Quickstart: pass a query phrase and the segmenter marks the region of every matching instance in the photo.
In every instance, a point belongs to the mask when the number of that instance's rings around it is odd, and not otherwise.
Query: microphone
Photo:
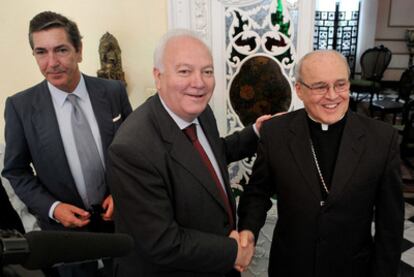
[[[76,262],[111,257],[120,257],[128,254],[133,249],[134,241],[129,235],[117,233],[112,234],[106,233],[78,232],[56,231],[33,231],[26,234],[22,235],[16,231],[0,231],[0,260],[2,265],[11,264],[19,264],[28,269],[39,269],[49,267],[55,264]]]

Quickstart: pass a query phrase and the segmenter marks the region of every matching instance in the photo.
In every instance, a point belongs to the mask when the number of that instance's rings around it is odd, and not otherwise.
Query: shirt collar
[[[171,116],[174,121],[178,126],[181,130],[185,129],[185,128],[194,123],[195,125],[199,124],[198,118],[196,118],[191,122],[189,122],[181,118],[177,115],[170,109],[169,108],[160,96],[159,97],[161,102],[163,106],[166,110],[169,115]]]
[[[323,123],[320,122],[315,119],[308,113],[307,114],[309,119],[310,119],[314,122],[318,124],[320,124],[320,126],[323,131],[327,131],[328,130],[330,125],[327,124]],[[331,125],[336,124],[338,122],[339,122],[345,117],[346,113],[338,120],[338,121],[332,124]]]
[[[54,99],[58,105],[62,107],[65,102],[67,97],[70,93],[65,92],[54,86],[49,82],[47,82],[48,87],[51,94]],[[87,91],[86,89],[86,85],[82,73],[80,79],[80,80],[74,91],[70,94],[76,94],[79,98],[84,99],[88,97]]]

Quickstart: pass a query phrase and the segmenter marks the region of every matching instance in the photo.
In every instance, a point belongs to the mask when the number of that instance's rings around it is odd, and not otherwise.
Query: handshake
[[[230,233],[229,237],[235,239],[237,242],[238,247],[237,256],[235,263],[234,268],[240,272],[244,272],[246,270],[250,263],[254,254],[255,248],[255,240],[254,236],[252,232],[248,230],[244,230],[239,233],[234,230]]]

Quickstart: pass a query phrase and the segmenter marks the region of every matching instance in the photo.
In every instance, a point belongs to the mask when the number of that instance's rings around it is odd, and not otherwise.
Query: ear
[[[78,51],[78,63],[82,62],[83,56],[83,45],[81,41]]]
[[[159,69],[154,67],[153,70],[153,75],[155,83],[155,85],[158,91],[160,90],[161,86],[161,73]]]
[[[295,84],[295,87],[296,93],[299,99],[303,101],[303,90],[302,92],[301,87],[297,81]]]

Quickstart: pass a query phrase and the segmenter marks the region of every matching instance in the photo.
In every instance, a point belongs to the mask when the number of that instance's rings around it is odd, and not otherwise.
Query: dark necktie
[[[183,129],[183,130],[186,135],[190,140],[195,148],[198,152],[202,160],[206,166],[209,172],[212,177],[224,204],[227,212],[231,227],[234,228],[235,226],[229,199],[225,192],[223,187],[215,171],[213,165],[212,165],[208,156],[199,141],[197,135],[196,129],[196,125],[194,123]]]
[[[105,184],[104,169],[99,154],[91,129],[85,116],[77,101],[77,96],[70,93],[67,97],[68,101],[72,104],[71,123],[76,146],[80,161],[85,183],[86,197],[89,203],[85,203],[88,209],[92,205],[101,203],[105,193]]]

